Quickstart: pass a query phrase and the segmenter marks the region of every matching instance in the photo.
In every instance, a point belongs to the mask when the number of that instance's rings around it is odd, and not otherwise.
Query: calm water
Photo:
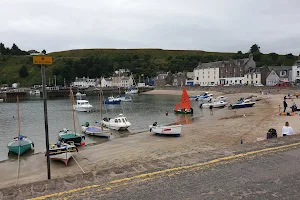
[[[137,95],[133,95],[133,102],[123,102],[119,105],[103,105],[103,117],[114,117],[122,112],[133,125],[128,129],[130,133],[136,133],[143,130],[148,130],[148,126],[156,121],[160,124],[168,124],[180,120],[192,122],[189,116],[177,116],[173,114],[173,109],[180,100],[181,96],[161,95],[153,95],[139,94]],[[45,151],[45,135],[43,109],[43,101],[39,98],[33,98],[29,100],[20,102],[21,128],[21,134],[29,137],[35,142],[35,153]],[[49,138],[50,143],[57,142],[57,133],[65,127],[73,130],[72,107],[69,99],[56,99],[47,101],[48,105]],[[8,151],[6,145],[14,136],[17,136],[18,129],[17,108],[17,103],[0,103],[0,160],[8,159]],[[99,104],[96,96],[88,96],[87,98],[93,106],[95,110],[93,112],[89,113],[76,112],[75,118],[79,121],[76,122],[77,131],[80,130],[78,126],[88,121],[92,124],[100,119]],[[86,143],[105,142],[107,139],[95,137],[86,137]],[[193,117],[203,115],[203,111],[199,109],[197,102],[192,102],[194,113]],[[128,132],[113,132],[113,138],[127,136]],[[169,112],[168,116],[165,115],[165,111]]]

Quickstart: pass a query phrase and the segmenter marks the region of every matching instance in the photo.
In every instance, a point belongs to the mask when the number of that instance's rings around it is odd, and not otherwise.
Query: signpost
[[[41,72],[42,80],[43,92],[44,110],[45,131],[46,143],[46,147],[47,165],[47,171],[48,179],[51,179],[50,163],[49,150],[49,140],[48,125],[47,106],[47,100],[46,87],[46,83],[45,66],[43,65],[48,65],[52,64],[52,57],[50,56],[40,55],[38,56],[33,56],[33,64],[41,65]]]

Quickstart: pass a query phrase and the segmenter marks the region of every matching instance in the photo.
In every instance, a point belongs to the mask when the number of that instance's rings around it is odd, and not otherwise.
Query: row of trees
[[[19,48],[14,42],[11,48],[7,47],[4,47],[6,46],[2,43],[0,43],[0,54],[3,55],[26,55],[30,54],[26,51],[24,51],[20,49]]]

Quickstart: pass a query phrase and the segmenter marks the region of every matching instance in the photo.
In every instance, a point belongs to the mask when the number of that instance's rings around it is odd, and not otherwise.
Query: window
[[[207,77],[210,78],[210,76]]]
[[[258,78],[258,75],[256,73],[256,78]]]
[[[204,75],[203,78],[204,80]]]
[[[115,123],[118,123],[118,121],[119,120],[115,119]]]
[[[123,117],[122,121],[125,123],[126,123]]]
[[[286,71],[280,71],[280,76],[284,76],[288,73]]]
[[[197,77],[197,80],[199,80],[199,77]]]
[[[297,71],[297,77],[299,77],[300,75],[300,71]]]
[[[121,123],[121,121],[122,120],[118,119],[118,122]]]
[[[248,79],[248,75],[247,73],[247,77]]]
[[[210,73],[208,70],[208,75]]]
[[[214,75],[214,79],[217,79],[215,77]]]
[[[257,80],[256,83],[258,82]]]
[[[242,84],[242,80],[240,80],[240,84]]]

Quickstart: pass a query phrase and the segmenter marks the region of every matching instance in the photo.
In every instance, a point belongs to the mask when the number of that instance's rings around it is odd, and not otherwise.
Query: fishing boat
[[[130,97],[131,96],[126,95],[124,96],[119,97],[119,98],[121,101],[122,102],[130,102],[134,100]]]
[[[131,125],[131,124],[123,114],[119,114],[117,117],[110,119],[112,118],[107,118],[105,117],[102,121],[102,123],[105,127],[116,130],[127,130]]]
[[[229,102],[221,101],[214,101],[210,103],[200,103],[199,107],[200,105],[200,108],[204,107],[202,108],[210,108],[212,106],[214,108],[224,108],[228,103]]]
[[[180,125],[171,125],[167,126],[161,125],[157,125],[157,122],[153,123],[155,124],[149,126],[150,133],[151,132],[152,132],[156,134],[169,135],[171,135],[180,136],[182,128],[182,127],[181,123]]]
[[[9,142],[7,146],[10,152],[13,152],[20,155],[24,154],[27,151],[34,148],[34,144],[32,140],[25,136],[20,135],[19,137],[15,137],[12,141]]]
[[[121,103],[121,99],[120,98],[116,98],[116,97],[111,96],[107,98],[104,102],[104,104],[120,104]]]
[[[77,104],[72,107],[77,111],[84,112],[89,112],[91,111],[93,107],[89,102],[88,100],[77,100],[76,103]]]
[[[67,144],[69,143],[63,143],[57,142],[59,143],[50,145],[49,150],[49,156],[51,160],[58,160],[64,162],[67,167],[68,163],[68,162],[71,157],[73,157],[74,153],[79,151],[78,150],[74,143]]]
[[[181,100],[180,104],[176,104],[175,108],[174,109],[175,114],[193,114],[193,108],[192,110],[190,100],[188,94],[186,90],[186,88],[183,88]]]
[[[79,99],[85,99],[86,98],[86,94],[83,94],[79,92],[76,93],[76,98]]]
[[[230,104],[229,108],[236,109],[241,108],[254,107],[252,106],[256,103],[254,102],[253,102],[249,99],[243,99],[239,100],[237,103],[233,104]]]
[[[73,142],[75,145],[80,146],[86,144],[84,143],[85,137],[85,136],[79,133],[74,132],[68,129],[64,128],[63,130],[59,132],[58,136],[58,140],[65,143]]]

